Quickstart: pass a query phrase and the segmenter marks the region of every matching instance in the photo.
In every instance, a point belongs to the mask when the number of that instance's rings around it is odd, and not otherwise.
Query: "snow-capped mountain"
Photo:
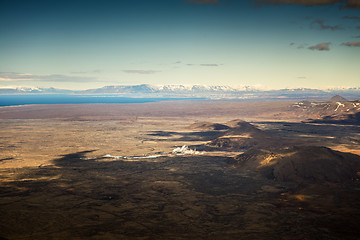
[[[338,89],[324,90],[305,88],[271,90],[260,90],[253,87],[247,86],[235,88],[235,87],[220,85],[215,86],[197,85],[166,85],[158,86],[144,84],[140,85],[125,86],[123,85],[115,86],[107,86],[102,88],[85,90],[77,93],[82,94],[118,94],[122,96],[131,97],[188,97],[219,99],[303,99],[324,100],[338,93],[351,99],[356,99],[360,98],[360,89],[356,89],[352,88],[347,90],[343,89],[341,91]]]
[[[46,88],[28,87],[19,87],[15,88],[0,88],[0,94],[69,94],[73,93],[73,91],[64,89],[57,89],[52,87],[50,88]]]
[[[205,86],[207,85],[164,85],[158,86],[146,84],[139,85],[126,85],[106,86],[101,88],[91,89],[80,91],[75,91],[51,88],[7,88],[0,89],[0,94],[65,94],[88,95],[114,95],[124,97],[134,97],[139,98],[144,97],[149,98],[198,98],[221,99],[300,99],[323,100],[328,99],[334,95],[338,94],[348,99],[353,100],[360,99],[360,88],[347,88],[322,90],[316,89],[304,88],[269,90],[261,90],[250,86],[234,87],[223,85]]]
[[[216,95],[226,94],[224,95],[235,94],[251,91],[257,91],[249,87],[239,88],[235,88],[228,86],[217,86],[195,85],[165,85],[157,86],[145,84],[140,85],[126,86],[123,85],[115,86],[108,86],[96,89],[91,89],[79,92],[79,93],[84,94],[140,94],[140,95],[144,94],[161,95],[166,97],[182,95],[186,97],[205,97],[209,94]]]

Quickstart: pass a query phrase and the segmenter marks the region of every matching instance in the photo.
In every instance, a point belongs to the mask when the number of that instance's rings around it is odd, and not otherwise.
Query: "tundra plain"
[[[360,221],[360,185],[358,179],[360,171],[360,125],[355,121],[358,113],[358,102],[338,103],[251,102],[225,101],[184,100],[152,103],[119,104],[39,105],[0,107],[0,239],[359,239],[357,226]],[[173,154],[173,149],[185,145],[195,150],[197,154]],[[316,106],[328,109],[322,115]],[[316,159],[308,164],[307,159]]]

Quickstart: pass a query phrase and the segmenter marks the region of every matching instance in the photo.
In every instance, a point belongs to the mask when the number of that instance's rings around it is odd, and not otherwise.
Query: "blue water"
[[[139,103],[154,102],[170,100],[179,100],[184,98],[132,98],[115,96],[93,95],[76,95],[54,94],[45,94],[37,95],[0,95],[0,106],[13,106],[18,105],[41,104],[75,104],[98,103]]]

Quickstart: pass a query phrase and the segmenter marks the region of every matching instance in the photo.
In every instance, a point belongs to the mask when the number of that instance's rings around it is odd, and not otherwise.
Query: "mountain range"
[[[4,95],[13,94],[62,94],[85,95],[114,95],[124,97],[128,97],[175,98],[198,98],[221,99],[291,99],[302,99],[323,100],[328,99],[334,95],[338,94],[348,99],[360,99],[360,88],[352,88],[330,89],[323,90],[317,89],[303,88],[271,90],[262,90],[247,86],[239,88],[235,88],[230,86],[216,86],[194,85],[190,86],[180,85],[167,85],[157,86],[146,84],[142,84],[140,85],[125,85],[107,86],[100,88],[76,91],[74,90],[59,89],[53,88],[4,88],[0,89],[0,94]]]

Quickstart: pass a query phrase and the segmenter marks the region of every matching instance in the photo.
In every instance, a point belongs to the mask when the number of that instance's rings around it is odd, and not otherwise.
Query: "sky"
[[[0,0],[0,88],[17,87],[51,87],[76,90],[96,88],[113,85],[135,85],[140,84],[163,85],[227,85],[236,87],[249,86],[261,89],[308,88],[360,87],[360,0],[173,0],[133,0],[129,1],[93,0],[41,0]]]

